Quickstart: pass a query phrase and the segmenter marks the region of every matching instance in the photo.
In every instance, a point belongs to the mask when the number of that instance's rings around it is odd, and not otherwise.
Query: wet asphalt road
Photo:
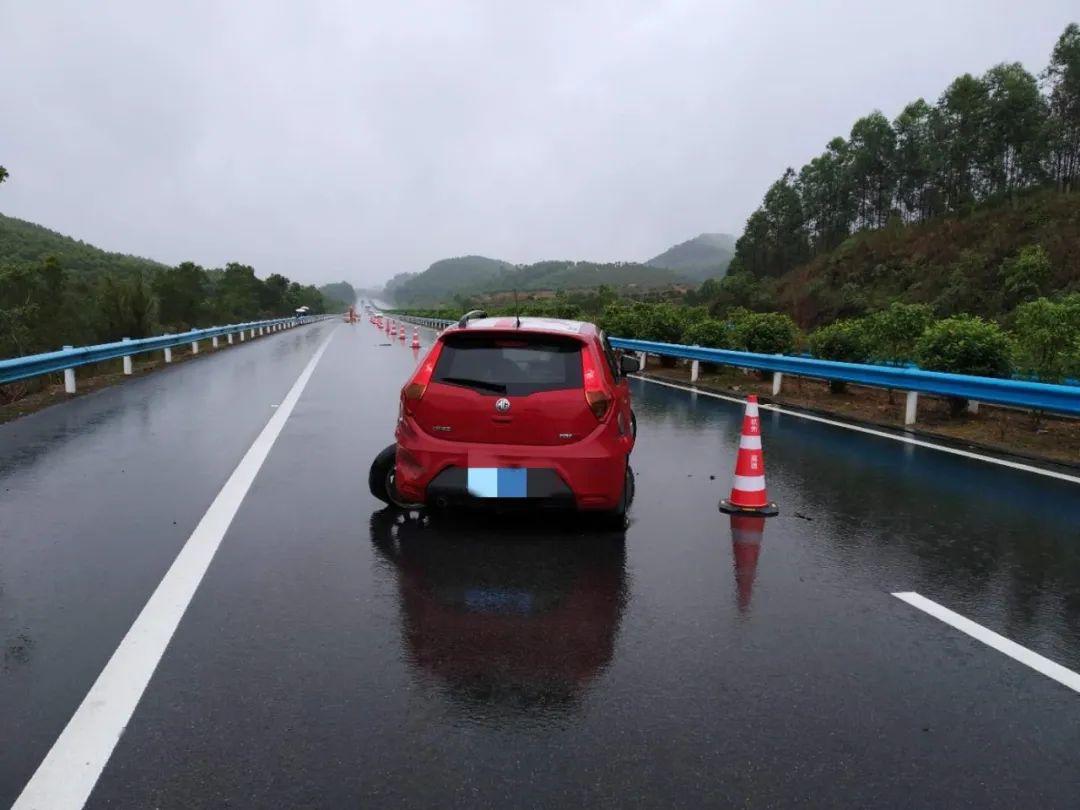
[[[625,537],[551,521],[400,523],[366,492],[367,464],[392,438],[398,388],[415,362],[408,348],[388,346],[367,322],[351,327],[331,323],[283,333],[61,405],[0,427],[0,717],[0,806],[17,797],[224,481],[324,337],[334,331],[330,345],[245,500],[87,805],[93,807],[581,806],[837,806],[1076,807],[1080,798],[1080,696],[889,595],[914,590],[1074,670],[1080,669],[1080,489],[1075,485],[772,413],[762,417],[769,492],[783,512],[755,531],[736,531],[715,506],[728,485],[742,412],[735,404],[635,381],[637,496]]]

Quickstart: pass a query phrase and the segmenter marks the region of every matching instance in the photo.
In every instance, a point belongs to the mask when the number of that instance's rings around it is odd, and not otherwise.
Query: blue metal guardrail
[[[611,337],[612,347],[630,351],[829,380],[935,395],[961,398],[981,402],[1076,415],[1080,415],[1080,387],[1036,382],[1026,380],[993,378],[929,371],[909,366],[895,366],[849,363],[817,359],[804,356],[774,355]],[[396,316],[434,329],[452,325],[454,321]]]
[[[337,316],[305,316],[298,319],[294,317],[282,318],[230,325],[142,339],[135,339],[83,347],[66,348],[58,351],[0,360],[0,384],[21,380],[100,362],[178,346],[250,330],[293,326]]]
[[[928,371],[917,368],[849,363],[786,355],[769,355],[611,337],[612,346],[626,350],[816,378],[943,396],[956,397],[975,401],[1080,415],[1080,387]]]

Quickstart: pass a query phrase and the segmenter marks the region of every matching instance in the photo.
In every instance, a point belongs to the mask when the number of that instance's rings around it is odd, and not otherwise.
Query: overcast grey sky
[[[934,99],[954,76],[1011,60],[1041,71],[1063,26],[1080,16],[1077,0],[830,2],[519,2],[491,0],[452,2],[197,2],[0,0],[0,162],[12,175],[0,189],[0,212],[37,222],[99,246],[174,263],[188,258],[212,267],[234,259],[311,283],[339,279],[370,284],[449,256],[477,253],[519,262],[556,258],[643,260],[702,231],[740,232],[747,216],[786,165],[799,166],[873,107],[893,116],[916,96]]]

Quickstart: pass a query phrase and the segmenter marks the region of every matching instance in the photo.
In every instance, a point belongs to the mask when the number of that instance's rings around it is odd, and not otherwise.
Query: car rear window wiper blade
[[[507,389],[506,385],[479,380],[465,378],[451,377],[444,377],[438,380],[440,382],[474,387],[499,393],[505,393]]]

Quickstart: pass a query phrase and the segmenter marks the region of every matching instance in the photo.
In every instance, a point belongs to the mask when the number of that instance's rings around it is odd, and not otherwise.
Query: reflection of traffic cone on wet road
[[[764,516],[754,515],[731,514],[730,519],[738,606],[741,611],[749,610],[763,534],[765,520]]]
[[[721,511],[728,513],[770,516],[778,514],[777,504],[768,501],[765,480],[758,405],[756,395],[748,395],[731,493],[729,498],[720,501],[719,507]]]
[[[418,328],[414,327],[412,340],[411,343],[411,348],[416,349],[420,349],[420,341]]]

